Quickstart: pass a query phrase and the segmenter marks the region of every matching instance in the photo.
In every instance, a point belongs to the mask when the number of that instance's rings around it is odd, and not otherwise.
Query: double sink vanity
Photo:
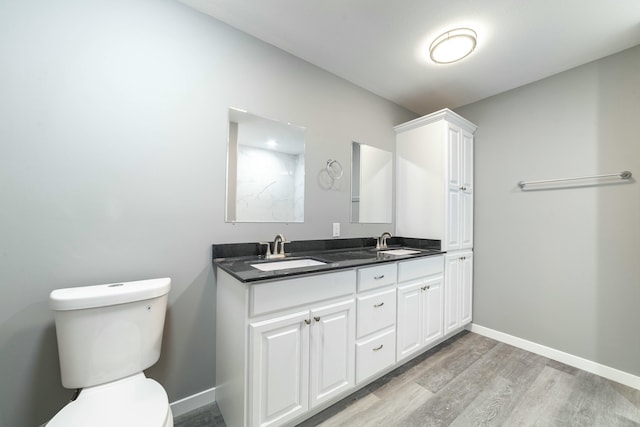
[[[259,243],[212,245],[217,278],[216,367],[216,400],[228,426],[257,426],[295,424],[315,414],[457,332],[471,321],[471,280],[465,285],[455,273],[450,277],[457,282],[445,283],[445,252],[441,251],[440,241],[397,237],[380,239],[340,239],[286,242],[281,235],[269,246]]]

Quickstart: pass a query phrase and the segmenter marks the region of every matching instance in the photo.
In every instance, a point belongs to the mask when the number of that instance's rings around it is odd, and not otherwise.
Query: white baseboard
[[[174,418],[198,408],[215,402],[215,387],[195,394],[169,404]]]
[[[640,377],[614,368],[567,353],[533,342],[485,327],[475,324],[471,324],[466,328],[470,331],[496,340],[546,357],[600,376],[636,389],[640,390]]]

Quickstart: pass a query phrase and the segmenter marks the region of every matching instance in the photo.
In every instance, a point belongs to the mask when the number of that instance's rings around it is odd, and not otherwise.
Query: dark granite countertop
[[[410,259],[442,254],[439,240],[394,237],[387,240],[388,250],[401,249],[410,249],[418,252],[405,255],[394,255],[386,253],[382,250],[375,250],[376,240],[372,238],[295,241],[286,244],[286,257],[277,259],[266,259],[264,255],[265,247],[255,243],[217,244],[212,245],[214,264],[242,282],[248,283],[280,279],[296,276],[314,274]],[[282,269],[270,271],[262,271],[252,266],[256,264],[298,259],[308,259],[324,263],[319,265]]]

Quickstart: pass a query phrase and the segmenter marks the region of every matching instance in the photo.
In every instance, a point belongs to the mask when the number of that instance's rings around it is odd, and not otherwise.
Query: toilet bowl
[[[80,426],[103,427],[173,427],[173,418],[166,393],[160,384],[141,373],[130,377],[107,384],[91,387],[82,390],[76,400],[72,401],[63,408],[47,423],[45,427],[70,427]]]
[[[173,427],[173,419],[166,392],[158,382],[145,376],[143,370],[155,364],[159,358],[168,295],[171,279],[158,279],[54,290],[50,295],[50,306],[54,313],[63,387],[80,390],[76,398],[64,407],[47,423],[46,427],[141,427]]]

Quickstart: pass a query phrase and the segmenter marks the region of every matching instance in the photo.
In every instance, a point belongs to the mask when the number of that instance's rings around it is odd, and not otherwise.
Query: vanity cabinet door
[[[470,251],[466,251],[462,253],[462,259],[460,262],[460,285],[461,309],[460,307],[461,323],[462,327],[472,322],[472,310],[473,288],[473,253]]]
[[[445,258],[445,311],[444,321],[445,335],[457,330],[460,326],[460,271],[459,266],[460,258],[460,254],[447,254]]]
[[[427,277],[416,280],[398,288],[397,360],[407,357],[422,348],[439,340],[444,335],[443,328],[443,276],[441,275]]]
[[[422,281],[415,281],[403,286],[398,287],[397,308],[397,359],[398,361],[417,351],[421,346],[422,342],[421,335],[421,327],[422,319],[421,317]]]
[[[353,387],[355,383],[355,300],[350,300],[312,309],[311,313],[310,396],[310,404],[312,408]]]
[[[309,370],[309,337],[310,327],[307,323],[309,319],[309,310],[250,324],[250,339],[251,347],[249,352],[250,362],[250,391],[249,400],[250,416],[249,425],[254,426],[279,425],[304,413],[308,410]]]
[[[428,279],[421,288],[422,294],[422,311],[423,339],[422,344],[426,346],[442,338],[444,334],[443,323],[443,277],[442,275]]]
[[[452,253],[448,253],[445,258],[445,334],[449,334],[455,332],[472,321],[473,265],[473,251],[459,251]]]

